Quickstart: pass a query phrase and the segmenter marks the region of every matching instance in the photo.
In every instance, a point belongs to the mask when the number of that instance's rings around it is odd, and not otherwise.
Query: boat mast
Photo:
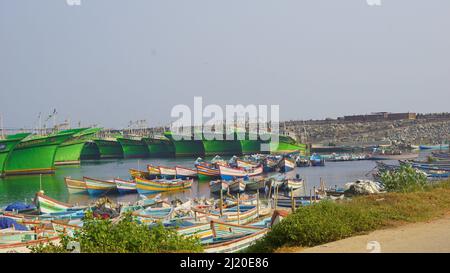
[[[1,113],[0,114],[0,123],[1,135],[1,139],[5,138],[4,137],[4,133],[3,122],[3,117]]]

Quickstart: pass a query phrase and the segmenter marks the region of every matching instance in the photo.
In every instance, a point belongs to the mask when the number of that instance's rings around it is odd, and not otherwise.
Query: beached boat
[[[123,180],[115,177],[114,182],[119,193],[122,194],[134,193],[137,191],[136,186],[136,182],[134,181]]]
[[[254,168],[244,169],[246,168],[235,168],[219,165],[219,171],[220,175],[223,180],[232,180],[236,178],[246,178],[255,176],[260,175],[263,173],[263,167],[261,166]]]
[[[159,172],[162,178],[169,179],[173,179],[175,178],[177,173],[175,168],[169,167],[159,166]]]
[[[216,209],[212,210],[208,209],[199,209],[195,207],[192,209],[195,214],[197,219],[201,221],[202,219],[207,221],[212,220],[218,220],[223,221],[229,223],[240,224],[244,224],[249,223],[258,217],[258,210],[255,205],[244,205],[240,204],[242,205],[222,209],[222,216],[220,210],[221,209]]]
[[[175,209],[171,206],[167,207],[161,207],[155,208],[151,207],[140,210],[134,211],[132,214],[138,221],[139,222],[143,224],[149,224],[159,220],[163,220],[168,219],[170,218],[174,210]]]
[[[282,172],[288,172],[294,170],[294,169],[296,165],[295,161],[291,159],[285,158],[284,158],[280,161],[279,165],[281,173]]]
[[[287,178],[284,182],[284,187],[290,190],[294,190],[303,189],[303,190],[306,194],[306,190],[304,180],[300,178]]]
[[[83,177],[83,179],[86,183],[86,187],[88,191],[89,195],[96,196],[109,193],[116,191],[116,183],[114,183],[114,180],[104,180],[96,179],[88,177]]]
[[[236,159],[236,166],[240,168],[255,168],[259,166],[260,164],[261,163],[255,162],[242,160],[240,159]]]
[[[276,206],[279,207],[291,208],[293,204],[294,202],[296,207],[304,206],[312,204],[310,203],[312,202],[310,201],[315,202],[315,201],[314,197],[304,196],[297,197],[291,198],[292,197],[282,196],[281,195],[274,198],[274,203],[276,200]]]
[[[81,180],[74,179],[69,177],[64,177],[65,183],[69,192],[70,193],[74,194],[79,193],[83,193],[87,192],[86,183],[85,181]]]
[[[266,179],[261,177],[262,178],[253,178],[247,181],[245,181],[246,185],[245,189],[248,191],[256,191],[259,189],[264,189],[266,185],[267,180]]]
[[[35,198],[36,207],[38,208],[40,212],[45,214],[48,213],[53,213],[65,211],[66,211],[74,206],[72,205],[67,203],[61,202],[50,197],[45,195],[42,191],[36,193]]]
[[[266,228],[262,228],[251,226],[238,225],[216,221],[212,221],[204,224],[180,228],[176,231],[180,234],[187,236],[194,236],[200,239],[201,242],[204,246],[204,251],[207,253],[232,253],[241,251],[248,247],[256,241],[262,238],[268,231]]]
[[[175,179],[171,180],[163,179],[148,180],[140,178],[136,178],[136,187],[139,194],[148,194],[165,191],[173,191],[186,189],[191,187],[193,180],[191,179],[187,180]]]
[[[196,178],[197,176],[197,170],[195,169],[186,168],[181,166],[177,166],[175,167],[176,173],[176,178],[185,179]]]
[[[55,244],[60,241],[60,237],[57,233],[49,231],[44,231],[46,232],[41,232],[36,235],[35,239],[27,240],[28,241],[10,243],[4,244],[0,244],[0,253],[26,253],[30,252],[30,248],[29,247],[41,245],[45,245],[49,243],[53,243]]]
[[[211,193],[214,193],[217,194],[221,192],[219,191],[226,192],[228,191],[229,183],[226,182],[228,181],[220,180],[212,180],[214,181],[210,181],[210,189]]]
[[[246,184],[244,180],[242,179],[234,179],[236,180],[229,181],[229,192],[233,193],[240,192],[244,192],[246,188]]]

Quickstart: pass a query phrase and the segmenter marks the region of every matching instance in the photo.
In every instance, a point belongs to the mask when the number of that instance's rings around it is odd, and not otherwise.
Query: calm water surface
[[[128,169],[135,168],[145,169],[145,165],[148,164],[171,166],[179,165],[192,168],[196,158],[175,158],[173,159],[142,159],[140,160],[132,159],[86,161],[78,166],[58,166],[55,174],[51,175],[42,175],[42,182],[39,175],[27,176],[14,176],[0,179],[0,205],[5,205],[15,201],[31,201],[35,194],[41,187],[47,195],[59,200],[75,204],[84,204],[93,200],[88,194],[69,194],[64,183],[64,177],[69,176],[73,178],[81,178],[84,176],[103,179],[111,179],[115,177],[119,177],[125,179],[129,178]],[[289,174],[293,176],[298,173],[301,177],[307,181],[308,188],[319,186],[321,177],[328,186],[339,186],[357,179],[372,179],[371,174],[367,174],[376,166],[375,162],[367,160],[361,161],[339,162],[326,162],[326,167],[315,167],[297,168]],[[170,199],[179,198],[183,200],[193,197],[210,197],[209,185],[208,181],[194,181],[192,188],[182,191],[162,194]],[[116,195],[110,195],[111,199],[122,202],[133,202],[139,199],[138,194]]]

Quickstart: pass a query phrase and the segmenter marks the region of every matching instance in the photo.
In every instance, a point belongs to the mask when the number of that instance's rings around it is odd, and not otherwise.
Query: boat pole
[[[295,207],[296,205],[294,200],[293,189],[292,187],[291,189],[291,200],[292,212],[293,212],[295,211]]]
[[[310,188],[310,204],[312,204],[312,191]]]
[[[240,196],[238,192],[237,194],[237,211],[238,225],[240,224]]]
[[[220,197],[219,204],[220,208],[219,206],[220,214],[221,218],[223,215],[223,192],[221,188],[220,193]]]
[[[316,195],[316,188],[314,185],[313,190],[314,198],[314,202],[318,201],[317,200]]]
[[[259,217],[259,212],[260,200],[259,193],[259,189],[257,189],[257,217]]]

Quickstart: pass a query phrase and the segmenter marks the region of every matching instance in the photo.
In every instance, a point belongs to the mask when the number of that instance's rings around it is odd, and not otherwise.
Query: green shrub
[[[314,205],[306,207],[301,207],[278,224],[272,227],[272,230],[260,241],[248,250],[250,252],[270,252],[282,246],[300,246],[309,247],[348,237],[356,233],[369,230],[376,228],[379,224],[374,216],[371,212],[364,211],[360,208],[339,204],[329,201],[323,201]]]
[[[91,214],[87,214],[84,220],[83,226],[80,230],[75,232],[74,236],[62,235],[60,243],[57,245],[53,244],[41,245],[37,247],[32,247],[31,251],[37,253],[58,253],[71,251],[68,247],[71,242],[79,243],[81,253],[155,253],[178,252],[202,252],[202,247],[198,239],[179,235],[175,229],[164,228],[163,224],[158,224],[150,229],[148,226],[140,224],[133,220],[130,214],[125,215],[118,223],[113,223],[109,220],[94,218]]]
[[[392,192],[411,192],[420,190],[424,190],[427,184],[427,178],[425,174],[418,171],[409,165],[402,165],[398,170],[386,171],[381,174],[381,180],[384,185],[386,190]]]

